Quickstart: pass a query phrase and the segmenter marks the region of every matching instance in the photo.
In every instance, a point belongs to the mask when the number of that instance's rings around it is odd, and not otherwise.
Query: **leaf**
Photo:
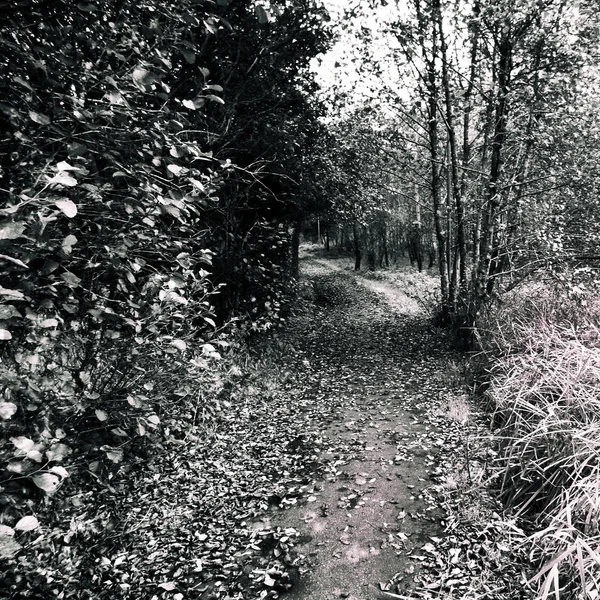
[[[29,267],[19,259],[3,254],[0,254],[0,259],[6,260],[26,269]]]
[[[8,340],[12,339],[12,335],[9,330],[4,329],[0,329],[0,340]]]
[[[0,319],[5,320],[15,317],[19,318],[23,315],[12,305],[8,304],[2,304],[0,307]]]
[[[24,531],[31,531],[39,527],[39,523],[38,519],[34,516],[27,516],[20,519],[15,526],[15,530]]]
[[[174,174],[174,175],[179,176],[182,172],[184,170],[183,167],[173,164],[169,164],[167,167],[168,170]]]
[[[3,524],[0,524],[0,536],[9,536],[11,537],[15,535],[15,533],[14,529],[10,527]]]
[[[265,573],[264,579],[263,581],[266,586],[273,587],[275,584],[276,583],[274,579],[267,573]]]
[[[172,591],[176,589],[176,585],[172,582],[166,582],[158,585],[158,587],[159,587],[166,591]]]
[[[6,420],[10,419],[17,411],[17,407],[14,403],[10,402],[0,402],[0,418]]]
[[[71,200],[67,199],[63,199],[61,200],[56,200],[55,205],[69,218],[74,218],[77,214],[77,207]],[[75,184],[77,183],[75,179]]]
[[[65,237],[61,245],[61,247],[62,251],[66,254],[70,254],[72,251],[73,246],[78,242],[78,240],[76,236],[71,234]]]
[[[70,447],[63,443],[57,443],[52,445],[50,449],[46,451],[46,454],[48,461],[52,461],[59,462],[63,460],[67,456],[71,453]]]
[[[186,61],[190,64],[194,64],[196,60],[196,56],[194,52],[188,49],[182,48],[180,48],[180,51],[184,57]]]
[[[150,415],[147,420],[152,424],[155,425],[159,425],[160,423],[160,418],[156,415]]]
[[[35,462],[40,463],[42,462],[43,458],[43,456],[39,450],[35,449],[34,449],[26,453],[26,458]]]
[[[170,343],[182,351],[186,351],[187,346],[186,342],[180,339],[175,339]]]
[[[124,454],[123,450],[120,448],[115,448],[107,446],[102,446],[101,449],[105,452],[108,459],[116,464],[120,463],[123,460]]]
[[[60,161],[56,166],[57,170],[59,171],[80,170],[78,167],[71,166],[68,162],[64,161]]]
[[[16,239],[22,236],[24,230],[26,226],[25,223],[19,222],[8,222],[0,225],[0,240],[9,240]]]
[[[265,9],[265,8],[259,5],[255,7],[255,11],[259,21],[259,23],[264,24],[265,24],[269,23],[270,19],[270,15]]]
[[[0,558],[5,559],[10,559],[14,557],[21,548],[22,546],[10,536],[0,535]]]
[[[142,67],[138,67],[133,70],[132,77],[134,82],[138,87],[143,88],[151,84],[155,81],[156,77],[152,73],[146,69]]]
[[[95,409],[95,414],[99,421],[103,422],[108,420],[108,414],[104,411],[99,409]]]
[[[59,185],[70,187],[73,187],[77,185],[77,180],[66,172],[62,170],[53,177],[49,179],[49,183]]]
[[[43,320],[40,324],[40,327],[45,328],[57,327],[59,324],[58,320],[53,318]]]
[[[38,124],[43,125],[49,125],[51,122],[50,118],[44,114],[32,111],[29,111],[29,116],[31,120]]]
[[[16,76],[12,78],[14,82],[19,84],[33,92],[34,92],[34,88],[27,81],[22,78],[18,76]]]
[[[19,450],[25,453],[29,451],[33,448],[35,444],[33,440],[25,436],[19,436],[14,438],[10,438],[14,446]]]
[[[0,287],[0,295],[6,296],[10,297],[14,299],[24,299],[24,296],[25,297],[23,293],[17,290],[8,289],[6,288]]]
[[[95,5],[91,3],[80,2],[76,5],[78,9],[84,12],[93,12],[97,9]]]
[[[81,279],[72,273],[68,271],[65,271],[61,276],[64,281],[70,286],[73,287],[77,287],[81,281]]]
[[[185,100],[182,102],[183,106],[191,110],[196,110],[196,107],[193,101],[188,99],[189,100]]]
[[[54,466],[49,469],[53,474],[55,474],[59,475],[63,479],[68,477],[69,475],[68,471],[63,467],[59,466]]]
[[[159,300],[167,302],[172,302],[177,304],[188,305],[188,300],[184,297],[179,295],[172,291],[167,291],[161,290],[159,293]]]
[[[39,473],[32,476],[31,478],[33,482],[36,486],[44,491],[49,494],[51,494],[56,491],[61,481],[59,477],[53,474],[49,473]]]
[[[218,96],[211,94],[210,94],[205,97],[213,101],[223,105],[225,104],[225,101],[221,98]]]

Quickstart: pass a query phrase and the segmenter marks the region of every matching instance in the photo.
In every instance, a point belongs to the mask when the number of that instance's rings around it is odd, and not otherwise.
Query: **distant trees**
[[[413,206],[420,206],[420,218],[404,216],[404,225],[415,234],[414,223],[422,222],[420,240],[434,239],[441,285],[441,320],[470,328],[480,310],[495,296],[500,281],[510,285],[550,262],[555,264],[583,250],[593,253],[595,228],[592,224],[589,237],[581,228],[580,213],[599,221],[592,189],[598,176],[587,158],[597,152],[598,73],[593,52],[598,40],[598,20],[593,5],[585,2],[576,5],[560,0],[505,2],[478,0],[450,3],[439,0],[412,0],[383,10],[365,9],[365,71],[361,73],[361,86],[371,85],[378,104],[370,106],[373,143],[361,158],[370,165],[359,175],[354,170],[348,176],[370,181],[369,194],[360,194],[363,202],[393,185],[395,199],[411,197]],[[414,255],[419,241],[410,235],[404,241]],[[386,210],[390,203],[380,197],[373,205]],[[355,124],[356,133],[364,124]]]

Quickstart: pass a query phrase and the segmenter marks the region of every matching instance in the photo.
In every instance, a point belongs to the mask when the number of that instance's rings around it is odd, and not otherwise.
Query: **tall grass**
[[[594,298],[568,300],[549,287],[537,283],[515,295],[496,312],[488,314],[481,323],[480,344],[490,363],[490,383],[487,394],[495,410],[494,419],[498,444],[498,455],[495,467],[502,496],[509,507],[532,522],[535,532],[530,536],[532,562],[540,566],[530,583],[538,598],[575,599],[593,599],[600,596],[600,333],[597,326],[600,309]]]

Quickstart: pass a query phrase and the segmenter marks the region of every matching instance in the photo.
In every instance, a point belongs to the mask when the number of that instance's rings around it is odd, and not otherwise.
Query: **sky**
[[[340,38],[334,45],[330,51],[313,61],[312,67],[318,82],[324,90],[335,90],[346,95],[346,101],[349,111],[354,106],[362,104],[367,97],[370,104],[379,104],[377,89],[381,87],[380,81],[360,71],[360,66],[364,59],[363,54],[363,41],[358,39],[351,27],[347,27],[341,33]],[[381,21],[388,19],[396,10],[395,5],[391,3],[386,7],[381,7],[369,17],[360,18],[360,22],[354,23],[354,28],[361,26],[369,29],[374,41],[371,50],[376,58],[382,59],[389,54],[389,48],[394,42],[388,38],[384,39],[381,35]],[[344,10],[348,8],[348,0],[322,0],[333,20],[334,26],[342,20]],[[388,82],[393,84],[394,74],[390,73]],[[399,88],[398,93],[403,94]]]

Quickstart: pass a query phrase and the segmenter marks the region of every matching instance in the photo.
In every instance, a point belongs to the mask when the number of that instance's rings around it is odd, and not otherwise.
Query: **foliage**
[[[4,275],[0,289],[0,377],[2,382],[0,464],[2,503],[0,541],[2,556],[17,567],[11,585],[25,593],[60,577],[74,578],[68,543],[53,570],[36,572],[62,536],[60,516],[70,517],[83,545],[97,538],[112,516],[86,522],[80,507],[100,490],[127,491],[111,485],[169,445],[171,438],[213,416],[223,384],[220,377],[247,334],[280,326],[292,282],[290,233],[299,199],[302,156],[318,136],[317,107],[305,98],[311,87],[307,64],[327,44],[326,13],[313,2],[291,6],[250,2],[200,1],[76,3],[36,0],[5,8],[0,33],[0,122],[2,126],[0,185],[0,261]]]
[[[409,208],[401,220],[407,231],[401,242],[421,266],[420,247],[426,245],[436,254],[440,279],[440,319],[462,332],[472,329],[486,304],[502,293],[506,281],[512,285],[551,262],[563,262],[581,254],[594,257],[596,210],[596,170],[592,165],[598,144],[597,132],[598,74],[594,56],[599,30],[594,3],[582,3],[575,8],[559,0],[546,2],[443,2],[439,0],[416,0],[406,3],[373,2],[351,7],[341,26],[346,41],[354,40],[352,48],[338,60],[341,73],[331,87],[342,91],[334,109],[355,140],[364,129],[370,130],[372,143],[356,143],[357,157],[345,172],[348,181],[370,181],[363,194],[349,200],[357,209],[374,198],[388,227],[387,239],[393,244],[391,233],[398,228],[394,211],[384,210],[395,203]],[[345,93],[354,81],[356,89],[349,99]],[[367,241],[375,237],[371,231],[361,234]],[[419,233],[408,230],[419,222]],[[370,114],[369,122],[355,117]]]
[[[599,501],[597,491],[600,474],[598,462],[599,415],[598,382],[600,375],[600,359],[598,355],[597,302],[587,295],[588,306],[582,305],[582,296],[567,300],[550,286],[538,282],[516,292],[510,306],[487,319],[487,331],[480,341],[491,360],[491,384],[487,393],[495,407],[496,436],[499,442],[496,472],[505,501],[518,513],[526,515],[536,524],[530,539],[531,558],[541,569],[531,583],[538,583],[539,596],[545,598],[552,594],[562,598],[594,597],[600,583],[600,560],[595,549],[600,538],[598,527]]]

